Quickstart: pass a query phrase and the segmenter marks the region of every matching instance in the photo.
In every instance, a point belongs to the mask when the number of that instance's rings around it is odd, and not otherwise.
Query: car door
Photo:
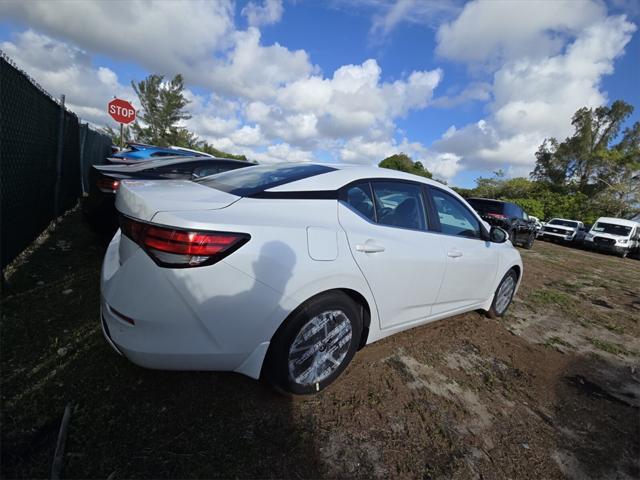
[[[516,226],[516,241],[520,243],[525,243],[528,239],[530,232],[530,228],[528,220],[528,215],[517,205],[513,204],[513,213],[515,218]]]
[[[429,231],[424,192],[422,185],[416,182],[389,180],[375,180],[355,183],[342,188],[338,210],[339,221],[346,232],[352,255],[370,287],[374,296],[380,319],[380,328],[385,329],[426,320],[437,297],[444,273],[445,261],[443,246],[440,236]]]
[[[432,215],[437,221],[445,251],[446,261],[446,268],[440,292],[430,314],[436,315],[479,304],[489,298],[492,293],[498,262],[498,249],[497,245],[483,239],[480,221],[463,202],[444,190],[429,186],[429,191],[431,203]]]

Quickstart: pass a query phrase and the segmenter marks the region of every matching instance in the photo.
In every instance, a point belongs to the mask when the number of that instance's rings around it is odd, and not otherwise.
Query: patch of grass
[[[542,289],[532,293],[529,298],[532,302],[538,305],[556,305],[562,307],[567,307],[573,302],[570,296],[563,292],[555,290]]]
[[[624,327],[610,323],[607,324],[603,326],[608,330],[618,334],[622,334],[626,333]]]
[[[610,353],[614,355],[628,355],[631,353],[621,345],[591,337],[586,337],[587,341],[589,341],[592,345],[601,350]]]
[[[549,347],[553,347],[558,345],[561,346],[569,348],[573,348],[573,345],[567,342],[561,338],[557,336],[553,336],[549,338],[545,341],[545,346]]]

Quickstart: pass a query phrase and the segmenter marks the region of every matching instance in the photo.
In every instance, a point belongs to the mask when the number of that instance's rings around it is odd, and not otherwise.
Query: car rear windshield
[[[576,222],[565,220],[557,219],[553,219],[547,223],[550,225],[556,225],[568,227],[572,228],[576,228],[579,224]]]
[[[326,165],[309,164],[292,164],[283,163],[271,165],[262,165],[234,170],[197,180],[196,182],[212,188],[243,197],[250,196],[281,185],[336,170]]]
[[[623,236],[628,236],[631,231],[631,227],[609,223],[597,222],[592,228],[592,232],[602,233],[606,233],[614,235]]]
[[[501,202],[488,200],[474,199],[467,199],[468,203],[481,215],[492,214],[502,214],[504,211],[505,204]]]

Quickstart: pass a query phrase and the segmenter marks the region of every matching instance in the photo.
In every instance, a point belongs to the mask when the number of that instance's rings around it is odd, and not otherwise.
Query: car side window
[[[374,181],[372,184],[374,195],[377,223],[384,225],[405,228],[421,230],[426,230],[426,219],[425,206],[422,194],[422,189],[420,185],[406,182],[386,181]]]
[[[375,217],[374,204],[371,195],[371,189],[368,182],[355,183],[346,189],[346,203],[353,209],[369,220],[371,221],[375,221]]]
[[[438,214],[442,233],[450,235],[461,236],[471,238],[481,238],[481,228],[478,220],[460,201],[451,195],[438,189],[430,188],[434,206]]]

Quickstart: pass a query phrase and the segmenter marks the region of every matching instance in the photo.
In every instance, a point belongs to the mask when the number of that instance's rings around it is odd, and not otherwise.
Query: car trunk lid
[[[161,212],[205,210],[212,210],[225,208],[239,200],[241,197],[217,190],[186,180],[123,180],[120,185],[116,199],[116,208],[121,214],[144,221],[151,221],[156,213]]]

